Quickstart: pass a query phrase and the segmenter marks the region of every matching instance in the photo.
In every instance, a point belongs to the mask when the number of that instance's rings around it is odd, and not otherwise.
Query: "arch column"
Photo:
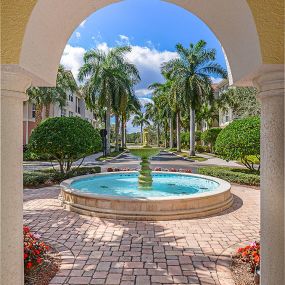
[[[255,78],[254,82],[257,86],[260,92],[258,96],[261,103],[261,284],[266,285],[270,284],[275,285],[283,284],[284,280],[284,213],[284,119],[284,65],[273,65],[267,67],[265,71]]]
[[[10,67],[7,69],[1,68],[1,114],[0,118],[1,122],[1,179],[0,213],[1,217],[1,259],[0,264],[1,268],[1,277],[0,284],[11,285],[19,284],[20,285],[24,284],[23,247],[23,189],[22,154],[23,148],[22,144],[23,130],[23,103],[26,99],[25,91],[32,81],[23,74],[14,71]]]

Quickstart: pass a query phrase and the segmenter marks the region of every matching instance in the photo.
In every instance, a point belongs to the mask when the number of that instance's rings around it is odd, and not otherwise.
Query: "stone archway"
[[[20,55],[20,66],[29,71],[35,74],[43,80],[42,84],[54,84],[58,66],[65,45],[74,30],[84,19],[97,10],[109,4],[118,2],[114,0],[94,1],[85,0],[79,1],[51,1],[40,0],[35,6],[28,22]],[[230,0],[208,1],[206,0],[198,1],[167,0],[169,2],[178,5],[195,14],[209,26],[219,39],[226,53],[231,69],[232,78],[234,82],[249,79],[247,76],[254,73],[262,64],[261,50],[258,35],[250,8],[245,0],[238,1]]]
[[[269,0],[265,3],[259,0],[217,0],[213,1],[205,0],[169,0],[169,2],[176,4],[192,12],[202,19],[213,31],[219,39],[225,49],[231,70],[233,81],[238,84],[252,83],[259,87],[262,106],[262,132],[261,147],[262,167],[261,174],[262,202],[262,263],[263,285],[272,284],[282,284],[284,280],[284,95],[284,75],[282,53],[282,30],[276,32],[273,28],[276,22],[274,17],[278,18],[278,24],[281,28],[284,20],[278,16],[275,10],[282,1],[276,5],[276,0]],[[4,47],[4,60],[2,65],[1,90],[1,216],[2,227],[0,231],[5,232],[1,241],[1,267],[3,273],[1,279],[3,284],[23,284],[22,237],[22,193],[18,191],[22,186],[22,141],[22,103],[25,99],[25,90],[29,85],[48,86],[54,84],[58,65],[63,49],[69,37],[75,28],[90,14],[103,7],[117,1],[111,0],[60,0],[30,0],[26,7],[27,12],[23,10],[20,3],[16,5],[14,18],[9,9],[7,13],[7,22],[19,19],[22,36],[13,35],[6,31],[8,40]],[[269,37],[266,29],[272,29],[272,33],[276,38]],[[15,47],[15,59],[8,48]],[[26,18],[26,22],[22,20],[21,15]],[[8,7],[10,1],[5,1]]]

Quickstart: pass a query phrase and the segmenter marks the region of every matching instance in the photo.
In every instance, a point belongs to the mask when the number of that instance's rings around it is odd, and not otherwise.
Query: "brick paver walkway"
[[[66,211],[62,208],[58,199],[59,189],[55,187],[50,187],[24,191],[24,222],[30,226],[32,230],[41,234],[43,239],[48,241],[55,246],[60,252],[62,259],[61,269],[50,284],[116,284],[127,285],[135,284],[139,285],[178,284],[217,284],[230,285],[234,283],[228,270],[232,248],[236,247],[238,243],[259,239],[259,190],[238,186],[233,186],[232,191],[235,195],[235,200],[233,207],[219,215],[200,219],[174,221],[152,222],[138,222],[93,218]]]

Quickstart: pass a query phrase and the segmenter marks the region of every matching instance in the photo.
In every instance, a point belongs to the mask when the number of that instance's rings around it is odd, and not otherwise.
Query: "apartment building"
[[[67,98],[65,106],[61,108],[58,104],[51,104],[50,107],[49,117],[59,117],[64,116],[69,117],[74,116],[78,116],[89,121],[95,128],[96,124],[93,112],[87,109],[86,106],[85,101],[83,97],[79,92],[75,93],[69,92]],[[35,118],[36,114],[35,109],[35,105],[27,101],[23,105],[23,145],[27,144],[32,131],[36,127]],[[42,118],[46,120],[46,111],[44,106],[42,113]]]
[[[223,128],[225,127],[235,119],[235,117],[233,111],[230,107],[228,107],[223,109],[219,109],[217,114],[218,119],[214,119],[213,123],[211,127],[219,127]],[[213,84],[212,87],[214,91],[214,98],[217,99],[221,96],[222,93],[226,91],[229,87],[229,83],[227,79],[225,79],[220,82],[216,84]],[[203,132],[204,131],[210,128],[209,127],[206,121],[204,119],[201,124],[200,128]]]
[[[234,113],[232,109],[229,107],[227,107],[227,108],[223,110],[219,109],[219,127],[225,127],[235,119]],[[226,91],[229,87],[229,83],[227,79],[223,79],[218,85],[217,83],[216,93],[217,91],[217,96],[220,97],[222,93]]]

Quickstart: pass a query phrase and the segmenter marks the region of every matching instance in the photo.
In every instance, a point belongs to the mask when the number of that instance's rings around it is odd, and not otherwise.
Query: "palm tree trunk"
[[[126,123],[124,120],[124,148],[128,147],[126,146],[127,140],[127,134]]]
[[[42,120],[42,116],[43,106],[42,104],[36,104],[35,109],[35,120],[36,126],[38,126]]]
[[[177,151],[180,152],[181,152],[181,139],[180,135],[181,131],[180,128],[181,130],[180,121],[180,114],[179,110],[176,114],[176,119],[177,129],[176,127],[177,135],[176,133],[177,141]]]
[[[157,124],[157,145],[159,148],[160,135],[160,131],[159,124]]]
[[[121,119],[121,147],[124,148],[125,140],[125,126],[124,128],[125,124],[124,121],[124,117],[122,114]]]
[[[119,151],[119,117],[116,113],[115,116],[115,151]]]
[[[50,104],[48,103],[45,107],[45,118],[49,118],[50,114]]]
[[[165,120],[164,123],[164,135],[165,133],[164,138],[164,147],[167,148],[167,134],[166,136],[167,132],[167,125]]]
[[[141,124],[141,134],[140,132],[141,140],[141,145],[143,145],[143,124]]]
[[[169,147],[172,148],[173,148],[173,121],[171,116],[169,119],[169,124],[170,128],[169,133],[170,131],[170,140]]]
[[[195,110],[196,109],[192,108],[190,110],[190,153],[189,151],[190,156],[194,156],[195,154]]]
[[[106,128],[107,132],[106,141],[106,155],[109,155],[111,153],[110,142],[111,137],[110,130],[111,132],[110,119],[110,108],[108,107],[106,111]]]

